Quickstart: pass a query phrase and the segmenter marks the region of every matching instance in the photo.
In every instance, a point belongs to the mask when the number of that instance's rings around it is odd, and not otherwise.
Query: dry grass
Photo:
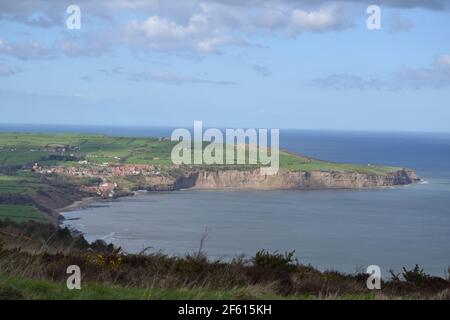
[[[40,224],[22,225],[12,223],[0,227],[0,259],[0,275],[62,283],[67,280],[66,268],[70,265],[77,265],[81,268],[83,283],[134,289],[159,295],[161,290],[176,290],[178,296],[183,293],[190,297],[206,298],[214,291],[214,298],[293,298],[298,297],[320,299],[395,299],[399,298],[426,299],[450,299],[450,281],[428,275],[418,267],[411,270],[404,270],[399,277],[383,283],[381,291],[371,292],[366,287],[367,274],[344,274],[334,271],[322,272],[311,266],[300,264],[295,258],[293,253],[271,253],[264,251],[257,253],[255,257],[248,259],[240,257],[230,262],[217,260],[211,261],[201,252],[181,257],[169,256],[159,252],[155,253],[126,254],[117,249],[100,242],[89,245],[83,240],[72,237],[69,233],[46,226],[39,229]],[[19,244],[10,234],[20,235],[22,240]]]

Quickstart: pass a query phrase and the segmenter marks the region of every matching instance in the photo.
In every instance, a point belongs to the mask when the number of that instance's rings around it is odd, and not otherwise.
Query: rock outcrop
[[[92,178],[102,181],[102,184],[84,186],[84,191],[100,194],[105,198],[112,197],[116,191],[124,191],[128,192],[137,190],[158,191],[167,191],[191,188],[214,189],[232,188],[237,189],[325,189],[342,188],[352,189],[382,187],[411,184],[419,180],[414,170],[408,169],[399,169],[391,172],[373,173],[366,171],[304,171],[280,169],[276,175],[267,175],[261,172],[260,168],[208,168],[174,166],[163,171],[152,165],[117,165],[78,167],[58,167],[46,168],[40,167],[39,173],[46,175]],[[115,183],[118,178],[127,180],[126,187],[121,186],[121,182]]]
[[[419,180],[414,170],[407,169],[403,169],[384,174],[375,174],[352,172],[336,172],[314,171],[309,172],[291,171],[281,171],[276,175],[269,176],[261,174],[259,169],[253,170],[231,170],[201,171],[190,174],[191,187],[205,189],[227,188],[244,189],[324,189],[343,188],[352,189],[382,187],[411,184]],[[182,180],[186,180],[185,176]]]
[[[144,190],[151,191],[168,191],[193,188],[202,189],[224,189],[228,188],[237,189],[253,189],[257,190],[286,189],[355,189],[366,188],[385,187],[410,184],[419,181],[414,170],[408,169],[404,169],[382,174],[375,174],[351,171],[347,172],[341,171],[293,171],[281,170],[275,175],[263,175],[259,168],[242,170],[228,169],[206,170],[197,170],[196,169],[177,170],[171,174],[143,175],[134,180],[132,190],[124,190],[128,191]],[[101,176],[102,180],[110,177]],[[122,189],[119,183],[119,189]]]

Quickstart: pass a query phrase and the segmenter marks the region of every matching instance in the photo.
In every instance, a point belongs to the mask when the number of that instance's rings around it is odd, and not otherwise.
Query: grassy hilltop
[[[171,165],[171,152],[176,143],[165,139],[148,138],[117,137],[94,135],[72,134],[24,134],[0,133],[0,166],[18,166],[38,162],[45,165],[77,165],[79,160],[87,160],[91,163],[96,164],[108,163],[137,164]],[[400,169],[393,167],[358,165],[334,163],[293,154],[285,151],[280,151],[280,167],[286,169],[304,171],[320,170],[325,171],[354,171],[380,174]]]

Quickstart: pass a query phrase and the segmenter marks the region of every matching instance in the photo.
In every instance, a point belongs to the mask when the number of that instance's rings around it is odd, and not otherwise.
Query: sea
[[[229,260],[241,256],[250,257],[262,249],[281,253],[294,251],[300,263],[309,264],[321,270],[335,270],[348,273],[360,272],[370,265],[378,265],[386,277],[390,270],[401,272],[403,267],[410,270],[417,264],[428,273],[447,277],[450,264],[450,133],[363,132],[280,130],[281,149],[330,161],[407,167],[415,169],[422,180],[419,184],[382,189],[354,190],[286,190],[264,191],[222,190],[184,190],[173,192],[139,193],[135,196],[108,201],[93,202],[85,208],[65,213],[65,225],[81,231],[89,241],[100,239],[113,243],[127,252],[162,252],[169,255],[193,254],[201,250],[211,259]],[[0,125],[0,131],[19,132],[71,132],[104,134],[122,136],[146,136],[169,137],[173,128],[12,125]]]

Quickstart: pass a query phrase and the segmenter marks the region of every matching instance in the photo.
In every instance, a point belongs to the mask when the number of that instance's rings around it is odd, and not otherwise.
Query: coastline
[[[52,210],[54,216],[56,216],[57,223],[60,227],[66,219],[64,213],[86,208],[94,202],[111,200],[123,197],[134,196],[140,192],[150,193],[155,192],[163,192],[183,190],[258,190],[262,191],[277,190],[335,190],[392,189],[396,187],[418,183],[422,180],[417,177],[415,170],[404,168],[384,174],[374,174],[354,172],[322,171],[312,171],[308,172],[298,171],[282,171],[274,176],[261,175],[257,170],[234,170],[190,171],[179,174],[171,179],[164,179],[160,176],[151,178],[143,183],[128,189],[112,189],[107,197],[97,195],[93,192],[85,193],[79,193],[79,197],[74,197],[67,194],[60,194],[66,205]]]
[[[375,186],[359,188],[345,188],[341,187],[333,188],[300,188],[296,189],[288,188],[282,189],[278,188],[270,189],[246,188],[240,188],[202,187],[193,187],[180,189],[164,190],[159,191],[149,190],[140,190],[128,193],[120,194],[108,199],[104,199],[99,196],[95,196],[85,197],[80,200],[75,201],[70,205],[54,210],[58,217],[58,227],[64,225],[62,221],[67,220],[64,214],[74,211],[86,209],[90,205],[98,201],[107,202],[115,199],[133,197],[141,194],[160,193],[180,191],[212,191],[210,190],[224,191],[251,190],[256,191],[291,190],[304,191],[308,190],[321,191],[327,191],[346,190],[350,191],[365,190],[370,190],[393,189],[419,183],[423,179],[419,179],[409,184],[401,185],[379,186]],[[71,228],[71,230],[75,235],[79,234],[83,234],[81,231],[75,228]]]
[[[99,201],[106,201],[126,197],[133,197],[140,193],[147,193],[170,192],[188,190],[253,190],[257,191],[284,190],[297,190],[299,191],[308,190],[360,190],[394,189],[399,187],[411,185],[423,182],[422,178],[417,178],[417,179],[407,184],[380,185],[376,185],[364,187],[314,187],[294,188],[290,187],[282,188],[269,188],[247,187],[234,187],[212,186],[195,186],[177,189],[157,190],[148,190],[142,189],[132,192],[120,193],[109,199],[105,199],[99,196],[93,196],[85,197],[80,200],[77,200],[66,206],[55,210],[60,216],[64,213],[80,209],[84,209],[94,202]]]

